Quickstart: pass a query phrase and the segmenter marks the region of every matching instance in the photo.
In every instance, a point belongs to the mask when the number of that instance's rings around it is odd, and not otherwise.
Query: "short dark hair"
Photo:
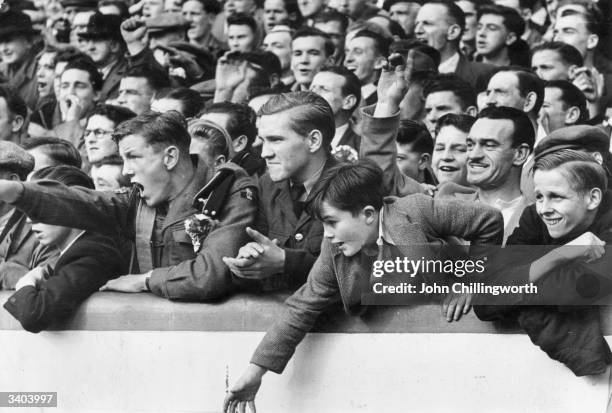
[[[531,49],[531,55],[532,57],[538,52],[546,50],[550,50],[554,51],[558,54],[560,58],[565,64],[570,65],[583,66],[584,62],[583,58],[579,51],[573,46],[563,42],[557,41],[543,43]]]
[[[242,13],[237,13],[227,17],[227,26],[237,25],[241,25],[248,26],[254,34],[258,34],[257,27],[257,23],[253,17],[249,15]]]
[[[464,111],[471,106],[477,107],[476,98],[476,94],[471,85],[456,75],[452,74],[438,74],[426,82],[424,86],[423,93],[425,99],[431,93],[447,91],[452,93],[456,96],[460,103],[461,107]]]
[[[167,74],[161,70],[147,65],[137,65],[128,69],[122,78],[132,77],[137,78],[145,78],[149,86],[156,92],[158,92],[165,88],[167,88],[171,86],[170,80]]]
[[[334,9],[330,9],[325,11],[314,17],[314,23],[325,23],[334,21],[340,23],[341,28],[342,32],[346,33],[349,23],[349,18],[344,14]]]
[[[536,100],[532,112],[537,114],[541,107],[544,99],[544,81],[540,78],[531,70],[520,66],[506,66],[504,67],[500,67],[496,69],[491,77],[500,72],[510,72],[515,74],[517,78],[518,88],[521,97],[526,97],[531,92],[536,92]]]
[[[522,144],[527,144],[530,151],[532,151],[535,143],[535,130],[527,114],[521,110],[514,108],[501,106],[499,107],[488,107],[482,110],[478,115],[478,119],[508,120],[512,122],[513,126],[512,143],[512,147],[517,147]]]
[[[465,14],[461,8],[452,0],[432,0],[434,1],[429,1],[424,4],[431,4],[442,5],[446,9],[449,16],[461,29],[463,33],[465,26]],[[457,40],[458,41],[460,40],[460,36]]]
[[[359,80],[355,74],[350,70],[343,66],[325,66],[318,72],[331,72],[344,78],[344,82],[341,88],[343,96],[353,95],[356,97],[356,101],[355,105],[348,110],[352,113],[359,105],[361,101],[361,86]]]
[[[567,180],[571,188],[578,193],[584,193],[592,189],[597,188],[606,191],[608,183],[607,175],[604,167],[600,165],[592,155],[581,151],[570,149],[560,149],[536,159],[533,168],[533,172],[539,171],[549,171],[554,169],[561,168],[561,173]]]
[[[327,58],[328,57],[334,55],[335,47],[329,35],[322,31],[315,28],[306,26],[301,28],[297,30],[292,39],[293,40],[304,37],[319,37],[323,38],[325,42],[324,47]]]
[[[230,151],[230,146],[231,144],[229,134],[221,126],[209,121],[203,120],[195,120],[189,124],[188,129],[193,140],[205,140],[209,142],[207,149],[209,156],[223,155],[228,158]]]
[[[205,12],[211,14],[215,14],[215,15],[221,12],[221,3],[215,0],[195,0],[201,3],[203,7]]]
[[[312,130],[317,129],[321,132],[323,141],[322,148],[328,152],[335,132],[335,123],[332,110],[328,103],[320,96],[312,92],[305,92],[296,92],[284,93],[272,96],[260,109],[258,115],[263,116],[270,115],[292,110],[291,128],[298,134],[302,136],[307,136]]]
[[[82,165],[82,158],[77,148],[67,140],[53,137],[32,137],[34,138],[29,138],[21,145],[28,151],[38,148],[53,161],[55,165],[69,165],[80,169]]]
[[[192,89],[184,87],[180,87],[178,88],[166,89],[157,94],[155,99],[161,99],[163,98],[177,100],[181,102],[181,113],[187,118],[194,118],[200,114],[204,107],[204,100],[198,92]]]
[[[415,152],[420,154],[425,153],[432,155],[433,147],[434,142],[428,130],[423,124],[410,120],[401,120],[396,140],[398,144],[403,145],[412,144],[411,149]]]
[[[92,111],[91,116],[96,115],[104,116],[113,122],[116,126],[123,122],[129,120],[137,115],[129,109],[122,107],[114,105],[102,104],[97,104]]]
[[[103,83],[102,77],[97,68],[91,59],[74,58],[69,60],[64,70],[64,74],[67,71],[72,69],[84,71],[88,73],[90,82],[92,84],[92,88],[96,91],[100,91],[102,87]]]
[[[503,18],[503,23],[507,30],[516,34],[517,38],[521,37],[525,30],[525,21],[515,9],[500,5],[495,4],[482,6],[478,10],[477,15],[478,21],[484,15],[490,14],[499,16]]]
[[[315,194],[312,202],[313,212],[317,219],[323,220],[322,212],[322,205],[324,201],[342,211],[348,211],[355,217],[365,206],[371,206],[377,210],[382,209],[385,194],[384,190],[382,169],[369,159],[361,159],[353,163],[342,163],[334,166],[324,172],[311,191]]]
[[[122,158],[117,153],[112,155],[108,155],[97,161],[92,163],[92,166],[99,167],[106,165],[119,166],[123,169],[124,162]],[[130,177],[125,175],[121,174],[117,181],[121,187],[131,187]]]
[[[221,113],[229,115],[226,129],[232,140],[237,138],[242,135],[247,136],[248,146],[251,146],[255,139],[257,134],[256,121],[256,114],[248,105],[229,102],[221,102],[213,104],[206,109],[205,113]]]
[[[3,98],[6,102],[7,108],[10,113],[14,116],[21,116],[25,120],[28,113],[28,109],[25,101],[21,98],[17,92],[7,85],[0,85],[0,98]]]
[[[442,128],[448,126],[452,126],[463,132],[467,134],[475,122],[477,118],[469,115],[463,114],[458,114],[448,113],[439,118],[436,124],[435,132],[436,137]]]
[[[558,88],[561,92],[561,99],[565,109],[572,107],[576,107],[580,110],[580,115],[576,123],[577,124],[586,124],[588,121],[590,116],[588,111],[586,98],[583,92],[572,83],[565,80],[554,80],[546,83],[544,88]]]
[[[373,31],[366,29],[358,31],[354,36],[353,39],[360,37],[366,37],[371,39],[374,41],[376,52],[381,56],[387,57],[389,53],[389,47],[391,43],[391,40]]]
[[[31,181],[42,180],[53,180],[62,183],[67,186],[78,186],[92,189],[96,189],[92,180],[84,171],[74,166],[68,165],[57,165],[43,168],[34,172],[31,177]]]
[[[187,124],[185,119],[180,113],[173,111],[162,113],[147,111],[117,126],[113,134],[113,138],[117,144],[126,136],[137,134],[142,136],[150,146],[165,147],[172,145],[177,146],[182,154],[188,154],[191,139],[187,129]]]
[[[567,9],[562,12],[560,17],[563,17],[575,15],[581,16],[585,21],[587,30],[593,34],[602,35],[604,30],[603,31],[604,23],[603,25],[604,18],[599,8],[595,5],[590,5],[584,4],[583,7],[585,9],[580,11],[572,9]]]
[[[69,47],[63,50],[58,50],[54,60],[56,64],[62,62],[69,62],[73,60],[79,59],[83,59],[88,60],[95,66],[95,65],[89,56],[81,52],[74,47]]]

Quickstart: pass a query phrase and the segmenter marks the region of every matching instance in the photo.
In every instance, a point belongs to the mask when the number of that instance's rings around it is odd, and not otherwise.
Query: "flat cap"
[[[7,141],[0,141],[0,168],[12,168],[19,169],[27,173],[31,172],[34,167],[34,158],[24,149],[14,143]]]
[[[540,141],[534,150],[534,157],[538,158],[555,151],[562,149],[571,149],[587,151],[594,151],[602,153],[607,153],[610,149],[610,137],[601,128],[587,125],[576,125],[562,128],[554,131]]]
[[[154,17],[150,18],[146,20],[146,26],[149,32],[161,32],[170,30],[183,28],[187,28],[190,24],[180,13],[174,13],[166,12]]]

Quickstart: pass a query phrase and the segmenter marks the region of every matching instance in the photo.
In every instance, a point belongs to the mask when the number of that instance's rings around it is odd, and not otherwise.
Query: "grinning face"
[[[377,53],[374,39],[367,37],[355,37],[349,41],[345,50],[345,56],[344,66],[355,74],[363,85],[375,82],[377,70],[381,69],[385,58]]]
[[[514,131],[513,123],[509,120],[481,118],[474,123],[467,138],[468,157],[467,168],[467,179],[470,184],[479,188],[488,189],[498,188],[504,185],[507,180],[514,165],[515,150],[512,146],[512,139]]]
[[[576,191],[566,177],[562,167],[547,171],[535,171],[534,176],[536,203],[536,211],[546,226],[551,237],[555,239],[563,237],[576,237],[582,234],[591,224],[596,213],[599,202],[593,200],[591,191],[580,193]]]
[[[461,185],[467,185],[467,134],[454,126],[449,125],[441,128],[436,137],[432,157],[432,168],[437,178],[440,183],[449,182],[454,182]]]
[[[18,35],[14,35],[3,38],[0,42],[0,55],[4,64],[14,64],[22,61],[25,57],[31,47],[31,43],[24,36]]]
[[[140,185],[141,189],[140,196],[148,206],[154,207],[168,201],[173,191],[170,170],[166,168],[164,163],[165,151],[148,144],[145,138],[140,135],[128,135],[119,141],[119,152],[124,161],[123,174],[129,177],[131,183]]]
[[[363,247],[374,243],[378,235],[378,216],[371,207],[367,207],[355,216],[349,211],[340,210],[324,200],[321,210],[321,216],[323,223],[324,233],[324,237],[329,239],[331,243],[339,249],[345,257],[355,256]]]
[[[325,38],[318,36],[297,37],[292,43],[292,52],[291,67],[297,83],[306,88],[308,88],[314,76],[324,65],[327,60],[325,48]]]
[[[266,161],[271,179],[275,182],[281,181],[285,179],[290,179],[297,182],[304,182],[307,177],[303,176],[307,166],[312,158],[311,154],[312,152],[308,137],[299,135],[291,126],[292,116],[293,110],[287,110],[282,112],[274,114],[261,116],[259,124],[259,135],[263,141],[262,153],[261,155]]]

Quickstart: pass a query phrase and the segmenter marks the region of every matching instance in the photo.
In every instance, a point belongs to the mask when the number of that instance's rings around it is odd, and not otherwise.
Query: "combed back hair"
[[[581,16],[584,20],[588,31],[593,34],[602,35],[604,26],[603,23],[604,19],[602,14],[599,8],[595,5],[583,5],[584,10],[577,11],[579,10],[569,9],[563,10],[560,17],[563,17],[576,15]]]
[[[401,120],[396,140],[399,145],[406,145],[411,144],[411,151],[421,154],[426,153],[432,155],[434,142],[428,130],[423,124],[410,120]]]
[[[471,85],[456,75],[452,74],[438,74],[426,83],[423,90],[423,94],[425,98],[431,93],[448,91],[453,93],[459,101],[462,109],[464,111],[471,106],[477,107],[476,98],[476,94]]]
[[[460,27],[463,33],[465,26],[465,15],[463,11],[454,1],[450,0],[432,0],[434,1],[429,1],[425,4],[430,4],[441,5],[445,7],[452,24],[456,24]],[[459,42],[460,37],[455,41]]]
[[[314,23],[321,23],[336,22],[340,23],[340,27],[342,32],[346,33],[349,25],[349,18],[344,14],[334,9],[329,9],[316,16],[314,19]]]
[[[435,135],[437,136],[440,130],[444,127],[448,126],[452,126],[463,132],[467,134],[475,122],[477,118],[469,115],[463,114],[454,114],[450,113],[444,115],[437,120],[435,131]]]
[[[257,135],[256,120],[256,113],[248,106],[249,105],[229,102],[219,102],[211,105],[206,109],[205,113],[220,113],[229,115],[226,127],[227,132],[232,140],[233,140],[243,135],[247,137],[248,145],[250,147],[254,141]]]
[[[94,108],[91,115],[98,115],[103,116],[107,118],[113,122],[116,126],[123,122],[135,117],[137,115],[129,109],[122,107],[114,105],[104,104],[97,104]]]
[[[555,51],[559,55],[560,59],[564,64],[569,65],[583,66],[584,62],[583,58],[580,52],[573,46],[563,42],[558,41],[554,41],[541,44],[535,47],[531,50],[531,54],[532,58],[537,52],[548,50]]]
[[[354,163],[341,163],[325,171],[312,190],[314,194],[312,205],[314,215],[320,220],[324,220],[322,208],[324,202],[342,211],[348,211],[354,216],[358,215],[365,207],[371,206],[378,211],[383,205],[383,199],[385,195],[383,181],[383,173],[379,166],[368,159],[361,159]]]
[[[520,96],[524,98],[531,92],[536,92],[536,100],[532,112],[537,114],[542,106],[544,98],[544,81],[540,78],[532,71],[523,67],[517,66],[507,66],[505,67],[501,67],[495,71],[493,75],[502,72],[509,72],[515,74],[517,78],[518,88]]]
[[[554,80],[546,83],[545,88],[558,88],[561,92],[561,98],[562,99],[564,111],[572,107],[577,107],[580,111],[580,115],[575,124],[586,124],[588,121],[590,116],[587,107],[587,102],[584,93],[571,82],[564,80]]]
[[[322,97],[312,92],[296,92],[284,93],[273,96],[260,108],[258,115],[261,116],[271,115],[291,110],[291,126],[294,132],[305,138],[312,130],[317,129],[322,133],[323,145],[324,150],[328,151],[331,146],[331,142],[335,133],[335,123],[333,114],[330,106]]]
[[[560,149],[560,150],[549,153],[535,160],[533,168],[533,172],[540,171],[548,171],[558,169],[567,181],[571,188],[578,193],[585,193],[595,188],[599,188],[604,192],[607,188],[608,180],[607,175],[604,169],[591,154],[571,149]]]
[[[296,32],[293,36],[293,40],[303,37],[320,37],[324,39],[325,43],[324,48],[326,57],[333,56],[335,49],[335,47],[329,35],[322,31],[315,28],[306,26],[299,29]]]
[[[350,70],[343,66],[325,66],[318,72],[329,72],[343,77],[344,82],[341,88],[342,95],[345,97],[353,94],[356,98],[356,102],[354,106],[349,109],[351,113],[358,107],[361,101],[361,86],[359,80],[355,74]]]
[[[532,151],[535,143],[535,133],[534,128],[527,114],[521,110],[514,108],[500,106],[502,107],[488,107],[482,110],[478,115],[478,119],[508,120],[513,123],[512,146],[515,148],[522,144],[527,144],[530,151]]]
[[[525,21],[515,9],[505,6],[495,4],[493,5],[486,5],[479,8],[477,14],[478,21],[484,15],[495,15],[503,18],[503,23],[507,30],[514,33],[519,37],[525,32]]]
[[[156,95],[156,99],[160,99],[164,98],[169,99],[181,101],[181,113],[187,118],[194,118],[200,114],[204,107],[204,100],[198,92],[192,89],[184,87],[180,87],[178,88],[174,88],[163,90]]]
[[[123,167],[124,163],[123,159],[117,154],[109,155],[97,161],[92,163],[92,166],[99,167],[106,165]],[[120,174],[117,181],[121,187],[131,187],[130,177],[122,174]]]
[[[391,43],[391,40],[375,32],[370,30],[365,29],[359,31],[354,35],[353,39],[361,37],[371,38],[374,41],[376,53],[380,56],[388,57],[389,51],[389,47]]]
[[[140,78],[145,78],[149,86],[156,92],[160,91],[171,86],[170,80],[167,74],[161,70],[151,67],[147,65],[137,65],[129,68],[123,76],[123,78],[129,77]]]
[[[118,125],[113,134],[113,138],[117,144],[125,137],[131,135],[139,135],[143,137],[149,145],[153,146],[157,149],[165,148],[173,145],[179,148],[179,151],[184,155],[188,154],[191,139],[187,129],[187,123],[185,119],[179,112],[173,111],[162,113],[147,111],[140,115]]]
[[[257,34],[257,23],[253,17],[244,13],[237,13],[227,17],[227,26],[236,25],[241,25],[248,26],[254,34]]]
[[[3,98],[5,100],[7,108],[10,113],[12,120],[14,116],[21,116],[25,120],[27,116],[28,112],[28,108],[25,102],[19,95],[15,90],[6,84],[0,84],[0,98]]]
[[[231,139],[228,133],[221,126],[206,120],[195,120],[190,123],[188,130],[193,140],[204,140],[209,142],[208,149],[209,155],[213,157],[219,155],[224,155],[227,160],[230,154]]]
[[[63,73],[71,69],[81,70],[87,72],[89,75],[89,79],[95,91],[100,91],[102,87],[103,83],[102,77],[97,68],[91,59],[75,58],[68,61]]]
[[[95,189],[93,181],[85,172],[78,168],[70,165],[58,165],[56,166],[51,166],[43,168],[34,172],[30,179],[31,181],[44,180],[53,180],[62,183],[67,186],[78,186],[91,189]]]
[[[74,145],[68,141],[63,139],[52,137],[36,137],[34,138],[29,138],[21,145],[28,151],[38,148],[42,152],[56,165],[66,165],[73,166],[80,169],[82,165],[82,159],[80,153]]]

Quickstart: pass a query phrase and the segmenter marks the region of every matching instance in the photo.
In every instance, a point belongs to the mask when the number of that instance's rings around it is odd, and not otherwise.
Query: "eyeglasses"
[[[84,135],[85,136],[89,136],[92,132],[96,138],[101,138],[105,136],[111,135],[114,131],[110,131],[101,129],[86,129]]]

